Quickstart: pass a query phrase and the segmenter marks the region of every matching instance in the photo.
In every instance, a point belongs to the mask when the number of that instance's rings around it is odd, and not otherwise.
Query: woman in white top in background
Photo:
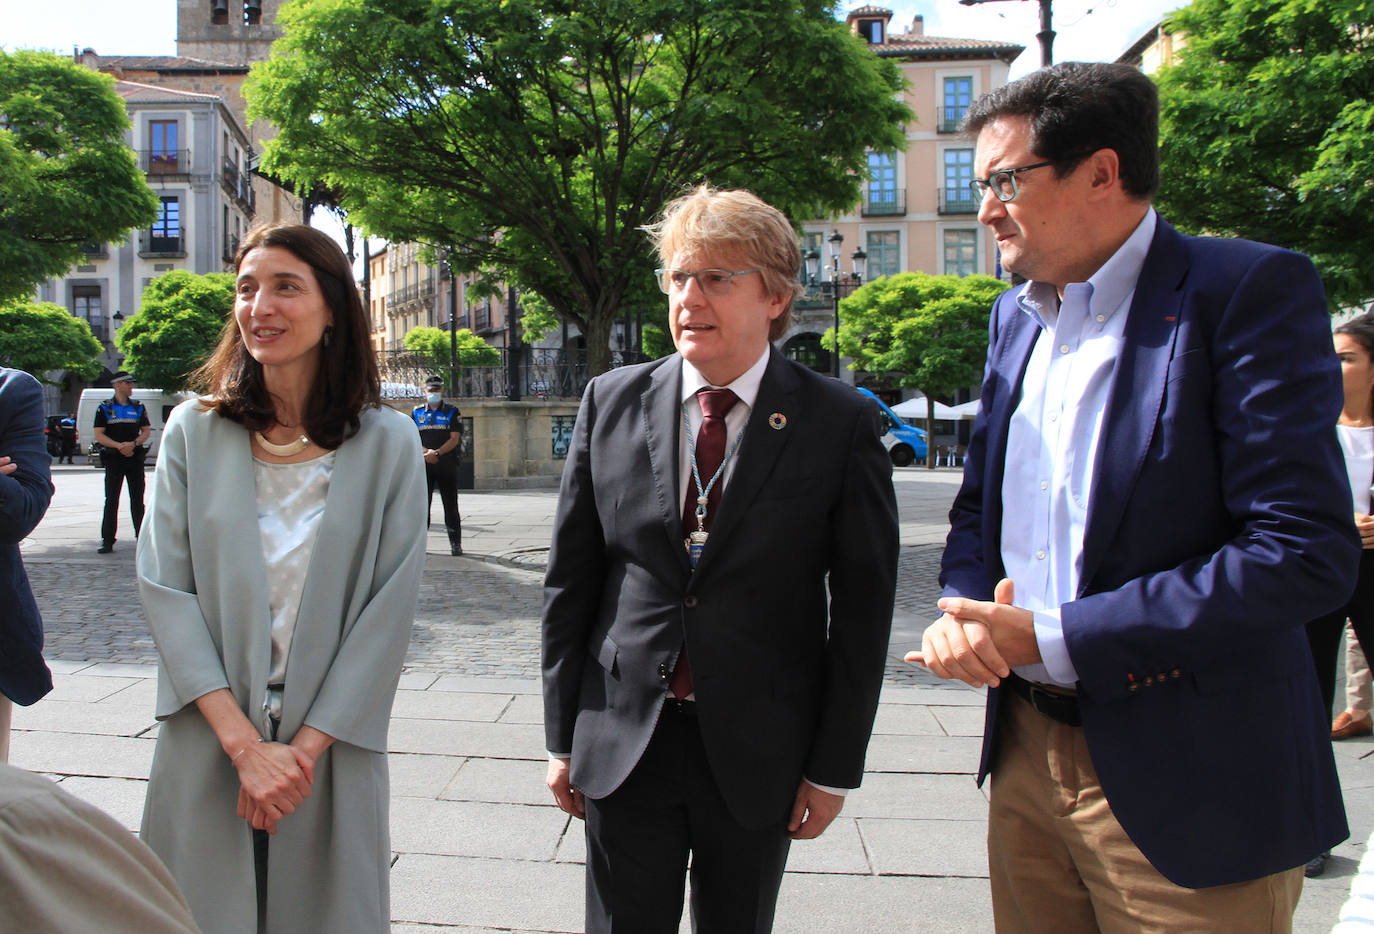
[[[1344,607],[1308,623],[1307,632],[1328,717],[1334,704],[1337,657],[1347,618],[1361,646],[1374,646],[1374,520],[1371,516],[1371,487],[1374,483],[1374,314],[1364,314],[1337,327],[1333,336],[1335,347],[1341,365],[1344,393],[1344,405],[1337,427],[1352,494],[1355,524],[1364,549],[1355,589]],[[1324,853],[1307,864],[1306,873],[1309,877],[1322,874],[1326,857]]]
[[[380,932],[389,926],[386,730],[411,627],[424,555],[425,478],[414,430],[408,417],[382,406],[368,325],[346,258],[330,237],[305,226],[283,225],[252,231],[238,253],[234,313],[211,360],[197,374],[204,397],[178,406],[166,424],[148,515],[137,547],[140,591],[160,659],[157,713],[160,723],[141,833],[170,870],[206,932]]]

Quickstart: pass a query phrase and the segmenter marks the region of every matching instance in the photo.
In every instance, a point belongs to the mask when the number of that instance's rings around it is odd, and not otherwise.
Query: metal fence
[[[523,347],[515,348],[515,358],[513,367],[509,348],[495,348],[501,361],[488,366],[458,366],[454,374],[454,384],[450,387],[447,361],[440,367],[429,356],[407,351],[378,351],[378,359],[384,398],[395,399],[423,398],[425,380],[434,374],[446,380],[446,396],[452,398],[485,399],[578,399],[590,378],[585,351]],[[631,351],[612,351],[612,368],[648,360],[643,354]]]

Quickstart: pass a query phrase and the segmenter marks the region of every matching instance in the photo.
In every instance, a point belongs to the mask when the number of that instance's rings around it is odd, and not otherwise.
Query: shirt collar
[[[1109,319],[1123,307],[1126,299],[1134,291],[1155,233],[1158,213],[1151,206],[1133,232],[1111,257],[1086,282],[1090,289],[1089,312]],[[1059,300],[1055,287],[1051,284],[1033,281],[1026,284],[1016,299],[1019,308],[1031,317],[1044,329],[1052,329],[1058,318]]]
[[[762,379],[769,359],[770,347],[765,345],[763,353],[751,367],[729,384],[722,387],[713,387],[692,364],[684,358],[682,364],[681,401],[685,401],[704,388],[727,388],[733,391],[740,401],[751,409],[757,397]]]

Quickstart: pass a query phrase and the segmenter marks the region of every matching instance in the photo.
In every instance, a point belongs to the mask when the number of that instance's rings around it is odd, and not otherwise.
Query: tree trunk
[[[586,317],[587,328],[584,334],[586,345],[588,372],[590,376],[597,376],[611,368],[611,353],[609,345],[609,339],[616,314],[614,309],[595,308]]]

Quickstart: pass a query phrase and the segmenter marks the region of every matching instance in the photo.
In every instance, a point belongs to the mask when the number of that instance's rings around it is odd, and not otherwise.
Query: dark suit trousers
[[[1362,550],[1356,589],[1346,605],[1307,624],[1307,635],[1316,667],[1319,684],[1329,720],[1333,712],[1337,665],[1342,632],[1347,618],[1351,621],[1362,649],[1369,655],[1374,649],[1374,550]]]
[[[440,457],[437,464],[426,463],[427,499],[427,515],[432,506],[433,493],[438,489],[443,510],[445,526],[451,546],[461,548],[461,522],[457,500],[458,469],[458,460],[456,456]]]
[[[144,496],[145,486],[144,457],[141,453],[129,458],[107,452],[104,456],[105,470],[105,502],[101,531],[102,545],[112,545],[116,539],[118,503],[122,485],[127,479],[131,519],[137,537],[144,514]]]
[[[621,787],[601,800],[586,800],[587,869],[586,934],[677,934],[682,913],[684,877],[691,853],[691,905],[693,929],[698,934],[766,934],[771,930],[776,902],[790,843],[786,830],[787,813],[778,815],[778,823],[760,831],[741,827],[729,812],[711,774],[695,714],[680,710],[669,700],[643,756]]]

